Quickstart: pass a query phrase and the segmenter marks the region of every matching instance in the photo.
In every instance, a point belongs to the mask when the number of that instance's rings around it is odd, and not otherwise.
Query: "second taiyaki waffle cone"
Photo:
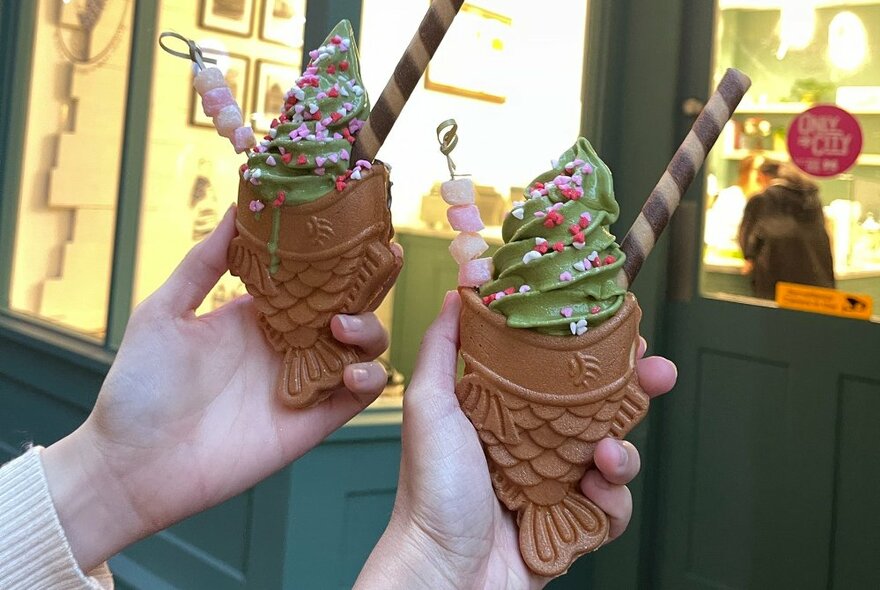
[[[342,191],[333,190],[315,201],[300,205],[280,207],[280,226],[273,236],[273,208],[268,207],[257,216],[248,207],[258,197],[252,183],[240,181],[237,222],[238,235],[231,244],[228,255],[231,274],[240,277],[253,297],[261,326],[273,348],[284,355],[278,386],[278,394],[289,405],[299,408],[311,406],[321,401],[342,384],[342,373],[346,365],[361,361],[359,349],[339,342],[332,335],[329,325],[334,314],[355,314],[376,309],[392,286],[400,270],[401,262],[391,250],[390,243],[393,233],[389,208],[389,181],[387,168],[378,161],[360,180],[349,182]],[[270,243],[278,246],[273,260]]]
[[[640,310],[634,296],[629,292],[617,314],[580,336],[555,336],[506,326],[506,317],[488,309],[473,289],[462,289],[461,352],[466,369],[455,390],[462,409],[477,429],[484,447],[496,496],[517,516],[521,554],[529,568],[539,575],[556,576],[564,573],[578,556],[598,548],[608,537],[608,520],[603,511],[581,494],[578,483],[592,463],[597,442],[608,436],[622,438],[647,414],[649,399],[639,385],[636,367]]]

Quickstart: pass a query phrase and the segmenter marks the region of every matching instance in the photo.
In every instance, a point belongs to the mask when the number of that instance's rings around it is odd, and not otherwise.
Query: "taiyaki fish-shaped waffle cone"
[[[537,574],[554,577],[565,572],[576,558],[599,547],[607,538],[609,523],[604,512],[579,492],[579,481],[592,465],[595,447],[604,436],[623,437],[647,414],[649,400],[639,384],[635,366],[638,344],[638,328],[641,312],[634,296],[628,292],[616,315],[579,336],[555,336],[506,326],[506,317],[488,309],[474,289],[460,289],[463,302],[460,336],[465,371],[455,390],[461,406],[477,430],[485,450],[495,493],[508,509],[516,512],[521,554],[528,567]]]
[[[298,205],[280,206],[280,223],[273,236],[273,211],[268,208],[257,217],[248,207],[258,197],[252,184],[242,179],[239,191],[237,225],[239,235],[232,242],[228,254],[231,273],[240,277],[253,297],[259,316],[259,322],[271,346],[284,355],[278,383],[278,394],[289,405],[300,409],[319,403],[341,384],[344,366],[361,361],[359,349],[339,342],[332,335],[329,325],[334,314],[355,314],[376,309],[392,286],[402,265],[389,246],[393,233],[389,208],[389,180],[387,167],[377,161],[357,182],[349,182],[342,191],[333,190],[315,201]],[[268,244],[276,242],[275,269]]]

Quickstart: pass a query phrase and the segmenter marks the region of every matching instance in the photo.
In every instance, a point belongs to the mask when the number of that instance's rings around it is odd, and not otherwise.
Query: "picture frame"
[[[248,93],[251,82],[251,61],[247,56],[231,53],[227,53],[220,56],[214,55],[208,50],[204,55],[218,60],[218,68],[226,69],[225,80],[242,112],[246,123],[248,114]],[[214,128],[212,118],[205,115],[202,106],[201,100],[193,87],[189,92],[191,93],[189,120],[190,125],[210,128]]]
[[[251,122],[256,132],[261,133],[267,133],[270,127],[271,121],[279,116],[284,102],[284,95],[296,82],[299,72],[288,64],[267,60],[257,60],[256,72],[253,96]]]
[[[504,50],[511,33],[512,18],[470,3],[465,3],[447,37],[427,67],[425,75],[425,89],[500,104],[506,102],[505,80],[500,76],[493,76],[492,72],[505,72],[500,65],[504,58]],[[481,68],[462,68],[461,63],[481,63]]]
[[[250,37],[253,32],[256,0],[200,0],[199,17],[199,26],[204,29],[244,37]]]
[[[260,23],[259,35],[261,40],[274,43],[295,49],[302,48],[304,41],[304,36],[306,0],[264,0]]]

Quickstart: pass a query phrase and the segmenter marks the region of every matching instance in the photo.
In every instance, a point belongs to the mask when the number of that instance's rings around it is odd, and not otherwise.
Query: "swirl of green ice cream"
[[[493,255],[494,279],[481,287],[480,292],[493,310],[507,315],[507,326],[532,329],[551,334],[578,334],[612,316],[621,306],[626,290],[617,285],[615,279],[626,258],[607,227],[619,217],[619,207],[614,197],[611,173],[586,139],[580,138],[573,147],[561,155],[553,169],[537,177],[526,190],[526,201],[518,203],[503,221],[502,234],[505,244]]]
[[[254,184],[265,206],[275,203],[281,192],[285,198],[279,204],[296,205],[316,200],[336,187],[337,178],[344,175],[354,163],[350,162],[351,145],[370,112],[369,101],[360,75],[358,53],[350,23],[344,19],[329,34],[321,47],[309,53],[310,60],[305,72],[286,94],[280,117],[273,122],[271,130],[248,160],[245,178]]]

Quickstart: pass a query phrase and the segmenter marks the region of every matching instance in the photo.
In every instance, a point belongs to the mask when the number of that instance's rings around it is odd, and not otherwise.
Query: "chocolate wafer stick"
[[[418,29],[396,67],[391,77],[371,112],[364,126],[357,135],[357,139],[353,146],[351,162],[362,160],[372,161],[375,157],[438,47],[465,0],[433,0]]]
[[[663,175],[643,207],[638,217],[624,238],[621,248],[626,255],[626,261],[617,278],[618,285],[629,288],[679,204],[681,198],[692,182],[710,150],[751,84],[750,78],[738,70],[728,69],[716,90],[697,118],[685,140],[678,149]]]

